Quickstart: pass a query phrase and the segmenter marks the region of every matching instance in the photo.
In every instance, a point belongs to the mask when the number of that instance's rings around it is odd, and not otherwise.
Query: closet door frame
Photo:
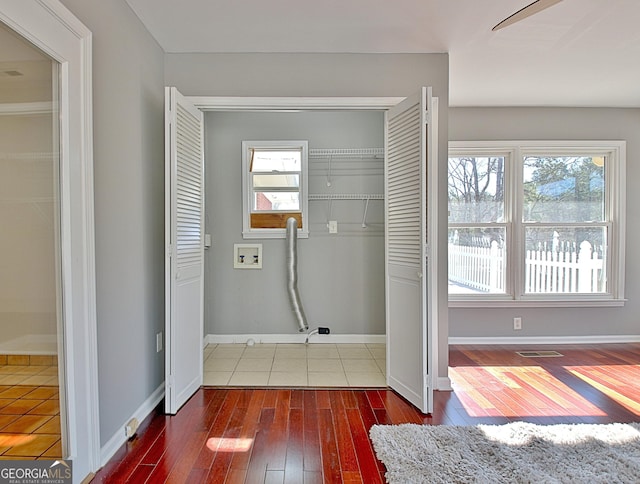
[[[312,111],[316,110],[375,111],[387,111],[403,101],[406,97],[243,97],[221,96],[185,96],[194,106],[203,111],[213,111],[282,110],[293,110]],[[430,358],[433,364],[432,373],[433,390],[451,391],[449,376],[439,376],[438,351],[440,340],[449,336],[439,334],[439,320],[437,316],[438,309],[429,308],[433,315],[431,331],[433,353]],[[436,235],[429,254],[434,258],[439,246]],[[437,265],[433,274],[429,269],[428,281],[438,282]],[[429,199],[436,214],[438,213],[437,198],[429,195]],[[438,185],[435,178],[429,182],[429,187],[432,191]],[[430,221],[430,228],[435,235],[437,227]],[[438,99],[434,97],[436,109],[438,104]],[[435,305],[439,304],[435,296]],[[437,128],[434,134],[437,139]]]
[[[62,298],[62,313],[63,317],[61,385],[66,422],[65,457],[73,461],[73,482],[79,482],[100,467],[97,347],[94,217],[92,114],[92,33],[65,7],[57,0],[23,0],[19,2],[0,0],[0,21],[59,63],[60,69],[60,97],[59,102],[60,122],[60,199]]]

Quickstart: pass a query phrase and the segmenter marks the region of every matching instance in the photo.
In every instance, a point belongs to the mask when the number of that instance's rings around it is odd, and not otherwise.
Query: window
[[[307,210],[307,167],[308,145],[307,141],[243,141],[242,146],[243,178],[243,238],[284,238],[287,219],[293,216],[298,222],[298,237],[308,237]]]
[[[624,190],[625,142],[450,142],[448,173],[449,230],[448,235],[449,298],[463,307],[465,302],[526,303],[600,303],[623,300],[624,268]]]

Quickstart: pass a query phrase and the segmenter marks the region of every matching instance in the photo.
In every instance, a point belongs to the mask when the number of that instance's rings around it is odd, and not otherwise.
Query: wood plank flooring
[[[455,346],[450,348],[450,371],[454,392],[435,392],[433,415],[424,415],[392,391],[386,389],[232,388],[201,388],[174,417],[156,412],[143,423],[136,438],[124,445],[94,479],[95,483],[296,483],[384,483],[384,466],[376,459],[368,435],[370,425],[409,423],[452,425],[499,424],[520,419],[542,424],[565,423],[599,423],[640,421],[640,344],[612,344],[530,347],[480,346]],[[515,350],[554,349],[565,356],[556,358],[522,358]]]

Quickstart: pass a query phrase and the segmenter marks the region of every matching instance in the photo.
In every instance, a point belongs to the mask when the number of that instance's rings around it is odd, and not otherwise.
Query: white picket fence
[[[606,291],[604,264],[601,248],[595,248],[587,241],[583,241],[578,248],[568,245],[562,248],[531,250],[526,250],[525,263],[525,293],[531,294],[540,293],[597,293]],[[503,252],[496,241],[492,241],[489,246],[468,246],[449,243],[448,249],[449,281],[479,292],[492,293],[505,293],[504,266],[505,262]]]

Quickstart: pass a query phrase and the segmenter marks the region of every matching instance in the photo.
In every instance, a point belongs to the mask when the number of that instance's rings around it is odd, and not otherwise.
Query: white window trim
[[[252,189],[249,171],[250,160],[248,155],[250,148],[271,149],[301,149],[302,153],[301,161],[301,177],[299,190],[302,215],[302,227],[298,229],[298,238],[309,238],[308,205],[308,140],[280,140],[252,141],[248,140],[242,142],[242,152],[243,216],[243,239],[273,239],[286,237],[286,228],[251,228],[250,223]]]
[[[598,307],[623,306],[626,300],[624,296],[625,273],[626,173],[626,142],[619,140],[576,140],[568,141],[558,140],[546,141],[542,140],[510,141],[449,141],[449,156],[488,154],[503,154],[510,159],[505,166],[505,178],[508,182],[505,188],[505,218],[509,227],[515,227],[522,214],[516,213],[522,205],[522,192],[513,188],[520,186],[518,182],[522,168],[518,162],[523,152],[529,154],[541,153],[548,154],[578,153],[601,154],[608,157],[605,174],[608,195],[606,202],[607,217],[613,226],[610,236],[608,264],[609,293],[601,295],[594,294],[584,295],[556,294],[524,295],[519,293],[522,265],[513,261],[519,261],[523,258],[521,242],[516,234],[509,239],[509,250],[513,255],[509,257],[507,268],[506,295],[481,294],[465,295],[449,294],[449,307],[457,308],[484,307]]]

